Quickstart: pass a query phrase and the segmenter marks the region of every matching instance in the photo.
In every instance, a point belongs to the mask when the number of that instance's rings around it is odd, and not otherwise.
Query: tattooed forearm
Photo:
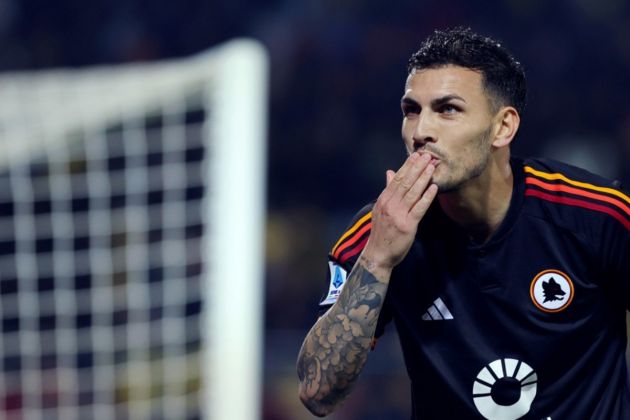
[[[322,416],[328,414],[347,396],[365,364],[387,289],[387,283],[378,280],[369,270],[371,263],[365,258],[361,257],[350,274],[338,300],[328,312],[318,320],[305,339],[298,358],[297,367],[300,384],[300,397],[312,413]]]

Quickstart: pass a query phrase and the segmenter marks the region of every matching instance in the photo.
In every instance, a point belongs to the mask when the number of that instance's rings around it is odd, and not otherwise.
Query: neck
[[[469,234],[476,243],[486,243],[497,229],[505,217],[509,208],[513,187],[513,176],[508,157],[501,159],[491,159],[488,166],[480,176],[468,182],[456,191],[440,194],[438,198],[441,207],[448,217],[467,230]]]

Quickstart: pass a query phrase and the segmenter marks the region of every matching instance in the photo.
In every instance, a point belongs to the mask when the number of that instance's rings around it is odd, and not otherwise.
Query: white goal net
[[[252,420],[260,417],[264,198],[265,194],[267,61],[263,48],[253,41],[235,40],[191,58],[155,63],[5,74],[0,77],[0,419],[177,419]]]

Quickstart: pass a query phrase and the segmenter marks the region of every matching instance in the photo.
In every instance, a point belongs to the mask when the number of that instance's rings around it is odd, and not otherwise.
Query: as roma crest
[[[562,311],[568,307],[573,299],[574,295],[574,288],[573,283],[568,275],[559,270],[549,269],[541,272],[535,276],[531,283],[530,290],[530,295],[533,302],[537,308],[545,312],[553,313]]]

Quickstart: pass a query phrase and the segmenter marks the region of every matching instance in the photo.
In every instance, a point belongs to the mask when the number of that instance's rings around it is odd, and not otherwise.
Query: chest
[[[442,238],[419,238],[404,261],[396,270],[390,288],[390,298],[394,303],[394,314],[414,329],[430,335],[446,317],[444,327],[460,329],[463,333],[475,333],[480,337],[490,337],[495,341],[507,336],[512,343],[530,343],[539,339],[548,342],[595,331],[618,311],[616,305],[609,305],[615,298],[614,288],[610,286],[596,250],[578,236],[546,224],[531,222],[517,226],[501,241],[481,247],[470,246],[466,241],[458,241],[451,236]]]
[[[570,391],[575,383],[585,383],[593,401],[601,400],[601,390],[620,373],[617,361],[622,360],[625,347],[625,309],[619,288],[608,276],[598,249],[580,236],[535,220],[525,224],[515,224],[511,231],[499,241],[482,247],[474,247],[453,235],[419,237],[407,257],[394,271],[387,297],[399,335],[418,406],[426,406],[444,396],[459,414],[451,418],[472,418],[472,413],[506,409],[512,418],[519,418],[525,413],[537,413],[531,418],[564,418],[579,404],[587,400]],[[582,413],[593,409],[582,407]]]

